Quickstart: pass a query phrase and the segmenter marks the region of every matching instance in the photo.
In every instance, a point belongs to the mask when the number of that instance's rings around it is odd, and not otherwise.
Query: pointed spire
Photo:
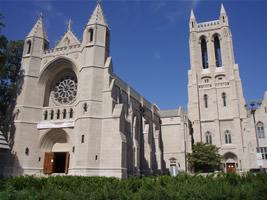
[[[30,32],[27,37],[38,37],[43,38],[48,41],[48,39],[45,29],[43,22],[43,17],[42,13],[40,13],[39,17],[36,23]]]
[[[222,15],[226,15],[226,12],[223,4],[221,4],[221,9],[220,14]]]
[[[193,9],[191,9],[190,20],[195,20],[195,17]]]
[[[100,0],[97,0],[97,4],[95,9],[94,9],[93,13],[90,18],[87,24],[88,25],[96,24],[100,24],[106,26],[107,26],[107,24],[104,17],[103,11],[100,4]]]

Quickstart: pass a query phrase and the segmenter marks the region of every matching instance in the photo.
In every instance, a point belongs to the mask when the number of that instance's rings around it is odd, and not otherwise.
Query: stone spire
[[[223,4],[221,4],[220,16],[221,15],[226,15],[226,12]]]
[[[108,26],[105,20],[102,8],[101,9],[100,1],[97,1],[97,4],[95,9],[94,10],[92,15],[91,16],[91,17],[88,22],[87,25],[98,24],[106,26]]]
[[[37,37],[42,38],[48,41],[48,39],[45,29],[43,22],[43,18],[41,13],[36,23],[28,35],[27,38],[30,37]]]
[[[195,22],[196,19],[194,13],[192,8],[190,16],[190,20],[194,20]]]

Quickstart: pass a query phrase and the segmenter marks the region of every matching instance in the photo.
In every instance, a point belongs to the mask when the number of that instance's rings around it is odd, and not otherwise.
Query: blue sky
[[[151,102],[156,104],[162,109],[175,108],[179,106],[187,107],[187,72],[190,66],[188,42],[189,36],[188,23],[191,9],[193,8],[198,22],[218,19],[221,3],[223,3],[229,17],[233,38],[236,63],[239,64],[244,93],[246,100],[261,99],[267,87],[267,28],[266,24],[267,16],[267,1],[254,0],[248,1],[235,0],[223,1],[212,0],[208,1],[197,0],[193,1],[186,0],[182,1],[174,0],[152,0],[148,1],[140,0],[103,0],[102,5],[106,19],[111,29],[111,54],[113,58],[114,70],[118,75]],[[70,17],[73,22],[73,31],[81,40],[83,30],[95,6],[95,1],[77,0],[56,0],[52,1],[36,0],[29,1],[19,0],[0,0],[0,12],[4,14],[6,26],[2,32],[10,39],[24,39],[36,21],[39,12],[43,12],[45,24],[50,42],[50,47],[54,46],[67,29],[67,22]]]

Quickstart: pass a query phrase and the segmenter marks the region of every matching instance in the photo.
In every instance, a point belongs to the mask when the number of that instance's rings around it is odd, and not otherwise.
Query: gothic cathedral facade
[[[18,96],[15,111],[14,129],[9,135],[10,150],[1,172],[6,176],[26,174],[34,175],[53,174],[63,173],[71,175],[96,176],[111,176],[121,178],[125,178],[130,175],[144,175],[161,174],[169,170],[172,174],[178,171],[189,171],[191,167],[187,165],[186,154],[192,151],[192,145],[196,142],[203,142],[213,144],[219,147],[224,159],[222,163],[222,171],[247,171],[253,168],[267,168],[267,141],[265,137],[264,128],[267,123],[267,92],[257,111],[251,114],[245,107],[246,103],[243,94],[238,64],[235,64],[232,37],[227,15],[222,5],[219,20],[202,23],[198,23],[192,11],[189,24],[190,32],[190,55],[191,67],[188,72],[188,112],[181,108],[170,110],[160,110],[156,105],[149,102],[121,79],[113,72],[112,59],[109,52],[110,30],[105,20],[101,6],[98,2],[83,32],[82,42],[78,40],[72,31],[70,25],[61,39],[53,49],[49,48],[49,43],[41,16],[28,35],[25,40],[22,62],[22,68],[24,75],[21,90]],[[263,159],[257,158],[260,152]]]

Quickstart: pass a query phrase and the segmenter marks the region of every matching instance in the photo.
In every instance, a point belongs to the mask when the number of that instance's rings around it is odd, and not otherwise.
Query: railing
[[[214,20],[216,21],[212,21],[201,23],[198,24],[198,28],[209,27],[210,26],[219,25],[220,21],[218,20]]]
[[[59,121],[72,119],[74,118],[75,111],[73,107],[71,106],[57,106],[55,107],[47,107],[43,108],[43,112],[41,113],[43,114],[42,119],[44,121],[46,121],[61,120]]]
[[[205,89],[213,87],[212,86],[212,84],[200,84],[199,87],[201,89]]]
[[[218,87],[226,87],[230,85],[230,83],[228,82],[219,82],[215,83],[215,86]]]
[[[73,45],[57,48],[49,49],[45,51],[44,50],[44,54],[54,53],[57,52],[61,52],[61,51],[73,49],[78,48],[82,45],[78,44],[77,45]]]

